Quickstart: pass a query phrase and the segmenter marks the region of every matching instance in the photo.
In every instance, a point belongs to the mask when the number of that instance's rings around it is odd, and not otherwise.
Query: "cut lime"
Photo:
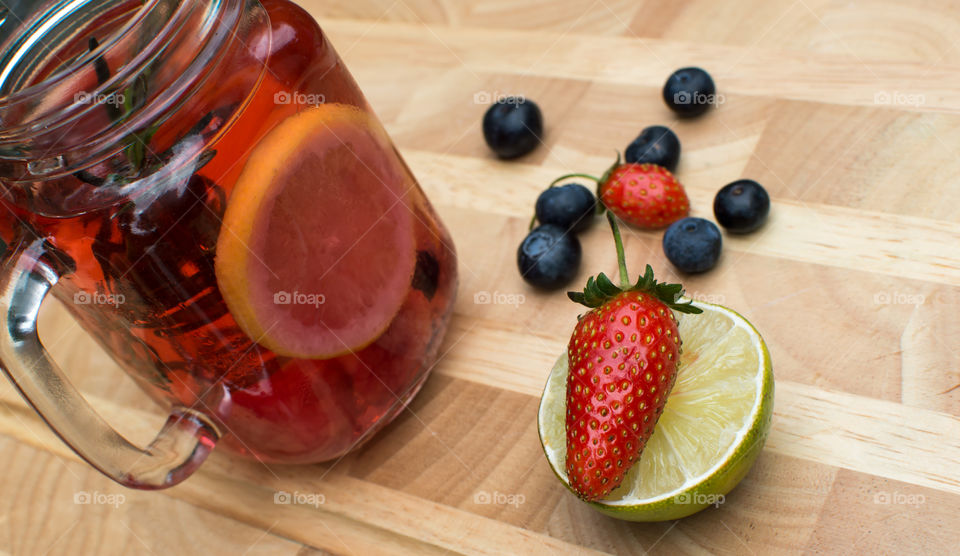
[[[617,518],[634,521],[659,521],[677,519],[725,501],[724,496],[743,479],[762,449],[772,418],[774,381],[769,353],[760,335],[746,319],[730,309],[716,305],[694,302],[704,313],[696,315],[677,314],[683,346],[677,380],[660,419],[640,459],[628,473],[623,483],[604,499],[588,503],[599,511]],[[551,371],[540,404],[538,420],[539,433],[545,454],[555,474],[569,487],[565,469],[566,447],[565,429],[567,357],[564,353]]]

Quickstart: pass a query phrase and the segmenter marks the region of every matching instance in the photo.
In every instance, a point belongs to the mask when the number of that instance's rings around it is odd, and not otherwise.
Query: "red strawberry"
[[[627,223],[638,228],[653,229],[665,228],[675,221],[687,216],[690,209],[690,203],[683,187],[669,170],[655,164],[619,164],[619,160],[598,184],[598,196],[606,207]]]
[[[580,318],[568,344],[569,371],[567,381],[566,439],[567,445],[566,469],[571,487],[584,500],[596,500],[604,497],[620,484],[629,468],[637,461],[659,418],[676,378],[681,342],[673,310],[689,313],[700,313],[701,309],[677,301],[683,292],[680,284],[657,284],[650,266],[634,286],[629,284],[625,266],[622,242],[613,216],[608,213],[617,248],[621,286],[616,286],[603,274],[589,279],[583,292],[570,292],[570,299],[593,309]]]
[[[621,163],[619,153],[617,160],[601,178],[579,173],[565,175],[554,181],[550,187],[570,178],[587,178],[597,183],[597,196],[602,203],[601,210],[605,207],[631,226],[646,229],[661,229],[688,215],[690,208],[690,202],[683,187],[669,170],[654,164]]]

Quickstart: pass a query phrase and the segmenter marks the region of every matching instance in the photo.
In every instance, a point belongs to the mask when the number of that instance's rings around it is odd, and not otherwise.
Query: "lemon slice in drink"
[[[628,473],[623,483],[604,499],[588,503],[603,514],[631,521],[659,521],[677,519],[724,502],[724,496],[742,480],[761,451],[771,424],[774,385],[770,356],[761,336],[746,319],[730,309],[716,305],[694,302],[704,313],[695,315],[678,314],[680,335],[683,345],[677,380],[658,423],[639,460]],[[555,474],[569,487],[565,469],[566,447],[565,429],[567,357],[565,353],[555,365],[548,379],[539,407],[538,426],[544,452]]]
[[[255,146],[230,196],[216,248],[215,272],[220,292],[238,326],[254,341],[280,355],[297,358],[326,359],[361,350],[378,338],[393,321],[407,297],[416,264],[415,218],[405,199],[411,184],[384,131],[372,116],[353,106],[331,103],[305,109],[281,121]]]

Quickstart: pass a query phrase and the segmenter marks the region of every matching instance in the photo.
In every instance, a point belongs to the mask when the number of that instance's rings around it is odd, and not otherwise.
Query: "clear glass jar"
[[[0,201],[0,237],[9,244],[0,281],[2,323],[0,358],[9,377],[57,433],[83,457],[120,483],[143,488],[169,487],[189,475],[218,441],[232,451],[268,462],[301,463],[330,460],[356,447],[400,412],[426,379],[449,319],[456,287],[456,258],[450,237],[364,99],[360,90],[312,17],[287,0],[47,1],[16,3],[0,26]],[[170,421],[148,448],[132,447],[97,417],[50,359],[35,336],[36,311],[48,290],[65,303],[79,322],[150,395],[171,409]]]

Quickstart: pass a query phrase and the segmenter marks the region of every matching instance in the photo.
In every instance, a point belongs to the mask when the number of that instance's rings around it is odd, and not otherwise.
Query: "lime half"
[[[678,377],[661,417],[640,459],[628,473],[622,484],[603,500],[588,503],[599,511],[617,518],[634,521],[661,521],[681,518],[725,501],[724,496],[743,479],[762,449],[772,418],[774,381],[769,353],[760,335],[746,319],[730,309],[716,305],[694,302],[704,313],[696,315],[678,314],[680,334],[683,344]],[[555,474],[569,487],[565,469],[566,446],[565,428],[567,357],[564,353],[551,371],[539,406],[538,427],[544,452]]]

